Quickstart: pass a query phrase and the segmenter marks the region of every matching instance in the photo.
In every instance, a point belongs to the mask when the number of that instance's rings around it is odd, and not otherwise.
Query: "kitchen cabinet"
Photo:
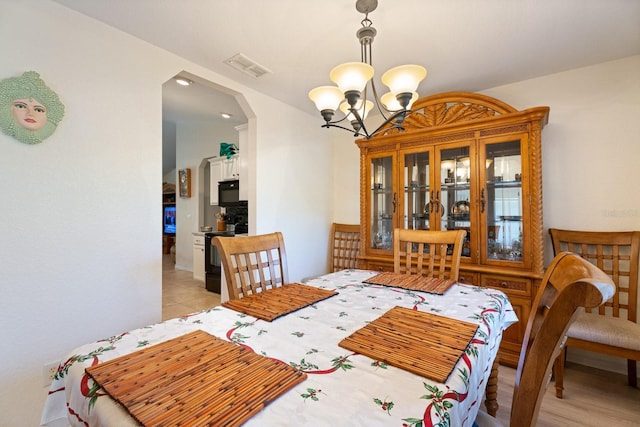
[[[236,155],[229,158],[225,157],[221,158],[217,157],[209,159],[210,173],[210,205],[218,205],[219,202],[218,197],[218,181],[235,180],[240,180],[240,164],[239,155]]]
[[[203,281],[204,283],[205,277],[205,250],[204,245],[205,237],[202,233],[197,234],[193,233],[193,279],[196,280]]]
[[[209,159],[210,173],[210,205],[214,205],[217,206],[219,202],[218,199],[218,183],[220,179],[222,172],[222,166],[221,159],[216,157]]]
[[[466,230],[460,270],[460,282],[500,289],[506,293],[520,317],[520,324],[525,324],[535,293],[544,273],[543,252],[541,132],[548,119],[549,107],[537,107],[519,111],[497,99],[475,93],[451,92],[419,99],[403,122],[404,132],[390,127],[374,137],[355,141],[360,150],[360,173],[361,231],[360,266],[374,270],[393,271],[393,229]],[[500,362],[513,366],[517,365],[525,327],[513,326],[504,336],[500,352]]]
[[[223,157],[221,161],[221,170],[220,181],[230,180],[234,180],[239,179],[239,157],[240,156],[236,155],[229,158]]]

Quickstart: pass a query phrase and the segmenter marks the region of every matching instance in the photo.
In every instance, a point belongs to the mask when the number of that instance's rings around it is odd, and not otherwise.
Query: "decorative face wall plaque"
[[[64,106],[60,101],[56,93],[49,89],[36,71],[26,71],[19,77],[6,78],[0,82],[0,126],[5,134],[9,135],[24,143],[31,144],[37,144],[52,135],[64,115]]]

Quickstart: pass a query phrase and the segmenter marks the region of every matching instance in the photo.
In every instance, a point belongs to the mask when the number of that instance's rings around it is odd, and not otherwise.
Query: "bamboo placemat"
[[[284,363],[261,356],[239,346],[210,335],[202,331],[196,331],[173,339],[85,369],[88,374],[114,399],[124,406],[133,417],[144,426],[238,426],[260,411],[267,404],[292,387],[306,379],[306,375]]]
[[[394,307],[380,317],[341,341],[340,346],[350,350],[444,384],[459,360],[476,332],[478,325],[441,316],[401,307]]]
[[[363,282],[372,284],[396,287],[409,290],[420,291],[441,295],[449,289],[455,282],[452,280],[435,278],[418,275],[411,275],[392,272],[383,272],[366,280]]]
[[[221,305],[231,309],[269,322],[281,316],[295,311],[317,302],[338,294],[338,292],[314,287],[297,283],[290,283],[277,288],[270,289],[238,299],[226,302]]]

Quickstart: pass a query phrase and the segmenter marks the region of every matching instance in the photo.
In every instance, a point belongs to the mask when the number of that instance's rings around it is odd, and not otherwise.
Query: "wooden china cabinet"
[[[500,351],[500,363],[516,366],[533,298],[543,276],[543,245],[541,131],[548,119],[549,107],[537,107],[520,111],[494,98],[474,93],[450,92],[423,98],[414,103],[411,114],[404,120],[404,132],[390,129],[371,138],[356,140],[360,150],[360,192],[361,232],[360,267],[374,270],[393,271],[393,228],[442,230],[461,229],[467,230],[460,270],[460,280],[466,283],[499,289],[507,294],[520,321],[505,331]]]

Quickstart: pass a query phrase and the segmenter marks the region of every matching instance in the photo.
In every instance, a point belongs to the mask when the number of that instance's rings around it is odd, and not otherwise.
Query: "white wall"
[[[3,2],[0,18],[0,49],[3,53],[0,69],[2,78],[20,75],[23,71],[35,70],[58,95],[66,108],[65,116],[55,133],[38,146],[28,146],[0,133],[0,174],[4,187],[1,256],[2,271],[0,307],[3,347],[0,366],[0,412],[3,425],[37,425],[45,391],[41,383],[42,364],[61,358],[71,346],[160,320],[161,282],[161,235],[157,230],[161,201],[157,188],[161,183],[161,94],[158,89],[167,76],[166,66],[141,43],[132,43],[119,32],[92,31],[93,24],[51,2]],[[103,59],[117,57],[123,60],[111,62]],[[122,67],[128,61],[132,67]]]
[[[640,156],[640,55],[486,90],[484,94],[497,98],[519,109],[541,106],[550,106],[549,124],[542,131],[543,151],[543,197],[545,229],[552,227],[591,230],[640,230],[640,168],[637,163]],[[359,188],[341,182],[359,178],[358,150],[353,142],[337,138],[334,142],[334,162],[335,168],[334,197],[335,202],[334,218],[338,221],[358,223]],[[579,352],[575,350],[569,353],[570,360],[620,372],[626,372],[626,362]],[[545,256],[547,263],[553,258],[549,236],[545,234]]]
[[[167,166],[173,166],[172,163],[175,163],[176,137],[176,124],[165,120],[162,120],[162,129],[163,163],[162,165],[165,176],[169,173],[164,171]],[[172,181],[167,181],[175,184],[176,176],[171,176]]]
[[[258,117],[256,127],[258,134],[255,162],[256,166],[255,205],[249,204],[249,216],[256,218],[255,229],[250,225],[249,232],[259,234],[282,230],[287,253],[290,281],[298,281],[305,277],[326,272],[327,248],[333,207],[331,186],[334,167],[331,161],[332,147],[318,120],[297,110],[290,110],[289,123],[282,123],[283,116],[276,110],[262,112]],[[296,124],[300,120],[310,124],[302,133]],[[266,128],[271,123],[277,123],[276,127]],[[309,260],[314,260],[313,266],[308,265]]]
[[[41,144],[30,147],[0,132],[0,180],[3,184],[0,260],[0,321],[3,345],[0,359],[0,426],[37,426],[47,389],[42,386],[42,365],[60,359],[78,345],[151,323],[161,319],[161,273],[162,239],[158,228],[162,199],[162,84],[183,69],[243,94],[253,111],[250,147],[264,155],[254,155],[258,169],[250,174],[254,184],[260,182],[260,199],[258,229],[283,228],[292,258],[291,271],[294,278],[319,269],[326,261],[314,256],[320,249],[306,249],[311,245],[321,245],[327,234],[331,213],[330,190],[321,184],[331,176],[330,147],[313,118],[178,57],[47,0],[2,1],[0,17],[0,78],[16,76],[27,70],[37,71],[64,103],[67,113],[55,133]],[[316,187],[316,197],[302,193]]]
[[[333,148],[334,178],[333,187],[334,221],[339,223],[356,224],[360,224],[360,204],[359,193],[360,189],[359,185],[360,179],[360,152],[351,133],[340,130],[328,129],[324,129],[325,132],[331,133]]]

